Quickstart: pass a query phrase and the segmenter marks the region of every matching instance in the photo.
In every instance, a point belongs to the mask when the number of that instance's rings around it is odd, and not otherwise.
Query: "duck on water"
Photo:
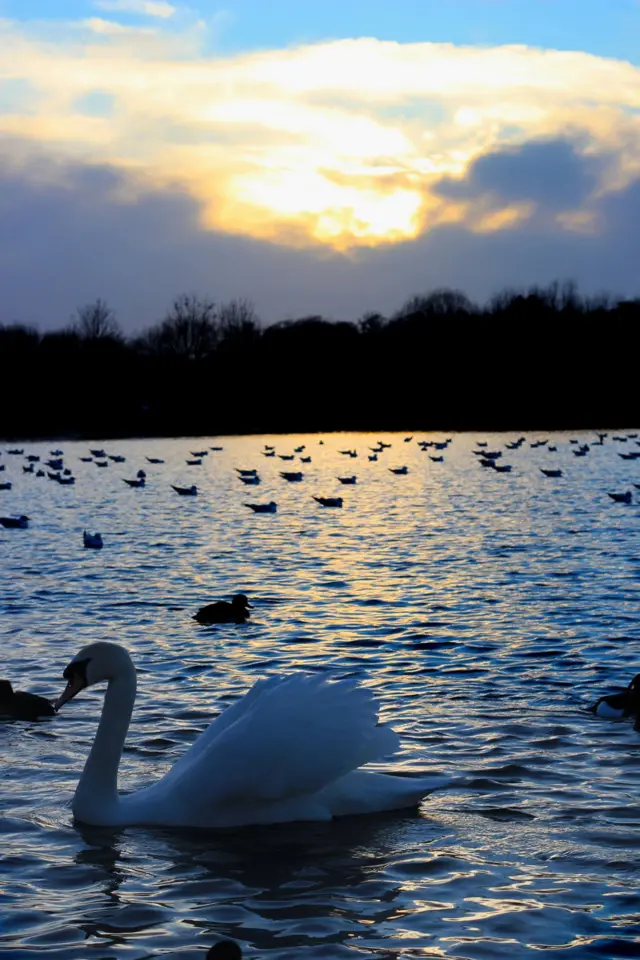
[[[238,594],[233,597],[231,602],[223,601],[214,602],[203,607],[194,615],[193,619],[202,624],[227,623],[244,623],[250,616],[248,611],[252,607],[245,594]]]
[[[55,711],[51,702],[43,697],[23,691],[14,691],[11,682],[3,678],[0,682],[0,717],[6,717],[19,720],[34,720],[40,717],[55,715]]]

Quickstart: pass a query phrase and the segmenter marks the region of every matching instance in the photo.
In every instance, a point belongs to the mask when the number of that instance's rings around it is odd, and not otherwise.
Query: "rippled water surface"
[[[606,494],[640,483],[640,463],[617,455],[636,446],[608,441],[576,459],[568,435],[556,435],[557,454],[529,444],[507,455],[512,475],[481,468],[472,452],[478,438],[500,447],[506,438],[455,435],[440,464],[396,434],[380,437],[393,445],[374,463],[366,459],[376,435],[317,436],[109,442],[106,449],[127,459],[104,470],[78,460],[92,444],[61,443],[78,483],[67,487],[22,473],[22,457],[1,454],[14,490],[0,493],[0,513],[27,513],[29,530],[0,530],[0,626],[4,674],[16,687],[54,698],[62,691],[62,669],[83,644],[101,638],[125,643],[140,671],[136,706],[121,766],[121,789],[138,788],[163,773],[216,714],[263,675],[307,669],[355,673],[377,690],[385,717],[403,736],[403,751],[384,766],[393,771],[452,774],[454,786],[431,795],[416,812],[232,831],[102,830],[73,824],[69,804],[96,728],[105,689],[86,691],[52,720],[0,723],[2,802],[0,806],[0,954],[4,960],[202,957],[217,938],[235,938],[249,958],[445,957],[454,959],[640,957],[640,736],[630,721],[604,722],[583,711],[596,697],[626,684],[640,668],[638,506],[613,503]],[[254,605],[250,624],[201,627],[190,618],[200,604],[245,591]],[[300,466],[259,454],[266,442],[285,454],[304,442],[313,463]],[[233,468],[260,468],[262,485],[244,488]],[[83,550],[82,528],[103,532],[103,551]],[[276,500],[276,515],[253,515],[243,502]],[[198,467],[185,466],[190,451],[223,445]],[[343,510],[322,509],[311,495],[344,496]],[[178,498],[171,484],[199,484],[200,497]],[[122,481],[144,467],[147,488],[130,490]],[[288,483],[278,475],[284,469],[304,469],[303,483]],[[45,454],[54,444],[22,444],[26,453]],[[562,467],[562,479],[545,479],[539,467]],[[356,486],[340,486],[337,475],[357,475]],[[405,464],[410,472],[398,477],[387,468]],[[164,458],[164,465],[148,465],[145,456]],[[338,451],[356,448],[353,460]]]

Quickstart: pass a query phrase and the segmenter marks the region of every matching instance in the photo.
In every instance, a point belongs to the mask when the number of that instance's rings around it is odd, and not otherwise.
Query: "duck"
[[[312,498],[325,507],[341,508],[343,505],[343,497],[319,497],[315,496]]]
[[[299,454],[305,451],[305,447],[306,449],[305,445],[301,445],[295,448],[294,449],[294,453],[298,453]]]
[[[113,462],[118,463],[122,463],[126,461],[125,457],[121,455],[108,455],[109,459]]]
[[[194,459],[190,460],[188,459],[185,461],[187,465],[192,466],[198,466],[202,465],[202,459]]]
[[[135,488],[143,488],[146,484],[146,477],[139,477],[134,479],[122,478],[125,483],[130,487]]]
[[[53,704],[43,697],[23,691],[13,691],[11,682],[3,678],[0,682],[0,716],[20,720],[33,720],[45,716],[54,716],[55,712]]]
[[[312,457],[310,456],[301,456],[300,458],[300,462],[303,463],[307,464],[312,462]]]
[[[208,455],[209,450],[205,450],[197,452],[190,451],[191,456],[195,458],[201,458]]]
[[[630,504],[632,499],[632,495],[631,491],[627,491],[624,493],[608,493],[608,496],[615,502],[619,503]]]
[[[378,458],[377,453],[372,454],[368,455],[368,458],[369,462],[377,462]]]
[[[494,472],[501,473],[510,473],[512,470],[512,465],[508,464],[496,464],[495,461],[491,461],[494,467]]]
[[[151,457],[153,458],[147,457],[146,458],[147,462],[151,464],[164,464],[165,462],[163,459],[159,458]]]
[[[550,469],[540,468],[543,475],[549,478],[558,478],[562,476],[562,469]]]
[[[72,476],[60,476],[58,479],[58,483],[61,485],[75,485],[75,478]]]
[[[282,460],[283,461],[293,461],[294,459],[294,454],[288,455],[277,454],[278,458]]]
[[[265,450],[267,451],[262,451],[262,455],[266,457],[275,457],[275,450]]]
[[[613,719],[619,719],[634,715],[640,715],[640,674],[636,674],[623,692],[601,697],[587,710],[602,718]]]
[[[244,623],[250,616],[248,609],[252,609],[247,597],[243,594],[235,594],[230,603],[226,601],[218,601],[203,607],[194,615],[193,619],[202,624],[225,623]]]
[[[255,513],[276,513],[277,509],[277,504],[273,500],[268,503],[244,503],[244,506],[248,507]]]
[[[91,463],[93,460],[93,458],[91,457],[79,457],[80,461],[86,463]]]
[[[12,482],[10,481],[7,481],[0,483],[0,490],[5,491],[10,491],[12,488]]]
[[[254,468],[250,469],[244,469],[234,468],[240,476],[253,476],[257,475],[257,469]]]
[[[443,456],[439,456],[429,455],[429,459],[433,462],[444,462],[444,458]]]
[[[99,459],[103,459],[107,456],[103,449],[90,449],[89,451],[92,457]]]
[[[182,496],[197,496],[198,492],[196,485],[192,485],[188,488],[171,485],[175,492]]]
[[[85,548],[98,549],[102,549],[104,545],[101,534],[98,532],[91,534],[84,530],[83,533],[83,542]]]
[[[261,483],[261,478],[256,474],[251,474],[246,476],[245,475],[241,475],[237,478],[246,485],[257,485]]]
[[[354,485],[357,481],[356,475],[347,477],[338,477],[339,482],[343,484],[349,484]]]
[[[280,475],[282,478],[290,482],[301,482],[304,476],[302,472],[281,472]]]
[[[416,807],[431,791],[451,785],[451,778],[435,775],[414,779],[361,768],[397,752],[401,737],[387,724],[380,723],[375,695],[352,677],[333,681],[324,673],[295,673],[258,680],[247,693],[215,718],[165,775],[149,786],[129,793],[118,792],[118,769],[134,706],[136,691],[136,668],[127,650],[119,644],[99,640],[81,648],[64,670],[65,689],[54,705],[57,712],[84,690],[106,680],[107,688],[97,732],[70,806],[77,822],[103,827],[147,826],[221,828],[296,822],[329,821],[334,818]]]
[[[0,523],[4,528],[19,529],[24,529],[28,528],[29,521],[29,517],[25,515],[19,515],[21,516],[9,517],[0,517]]]
[[[101,468],[105,468],[109,466],[109,461],[107,460],[95,460],[94,462],[97,467]]]
[[[240,947],[235,941],[227,940],[222,940],[210,947],[206,956],[206,960],[242,960],[242,951]]]
[[[214,452],[219,452],[223,451],[224,448],[221,446],[211,446],[209,449]]]
[[[407,466],[404,466],[396,468],[389,468],[392,473],[396,475],[404,475],[408,474],[408,470]],[[438,459],[443,459],[442,457]]]

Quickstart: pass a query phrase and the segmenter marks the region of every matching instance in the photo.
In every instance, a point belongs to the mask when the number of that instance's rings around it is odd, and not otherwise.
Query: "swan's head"
[[[54,705],[56,711],[67,702],[72,699],[82,690],[87,687],[103,681],[109,681],[126,673],[135,672],[130,656],[124,648],[117,644],[106,642],[95,642],[82,648],[71,661],[63,672],[63,677],[67,682],[65,689]]]

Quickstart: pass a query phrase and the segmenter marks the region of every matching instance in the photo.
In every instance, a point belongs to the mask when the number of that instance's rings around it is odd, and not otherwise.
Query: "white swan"
[[[55,706],[56,710],[87,686],[106,680],[108,685],[98,730],[73,798],[72,809],[77,820],[100,826],[148,825],[222,827],[297,821],[331,820],[334,816],[371,813],[416,806],[427,793],[450,782],[449,778],[407,778],[356,769],[397,750],[400,737],[389,727],[377,723],[377,704],[371,692],[350,680],[331,682],[321,675],[298,674],[258,681],[248,693],[217,717],[158,783],[130,794],[117,793],[118,767],[135,700],[137,672],[125,648],[105,641],[84,646],[63,672],[68,684]]]

